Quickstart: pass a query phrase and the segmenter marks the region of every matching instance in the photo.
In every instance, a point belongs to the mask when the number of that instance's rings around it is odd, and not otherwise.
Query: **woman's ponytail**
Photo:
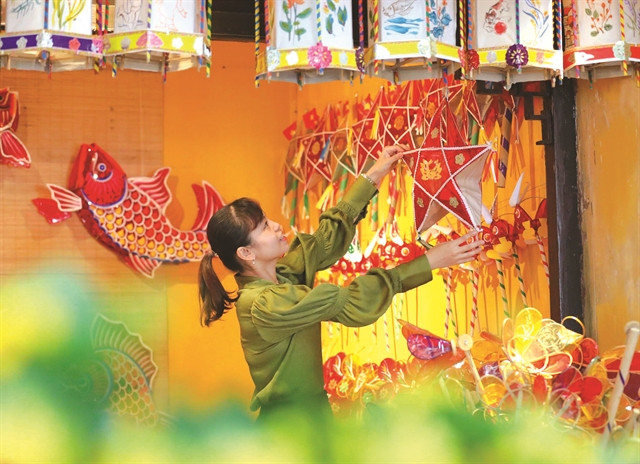
[[[230,296],[223,286],[214,269],[212,262],[214,254],[210,252],[205,254],[204,258],[200,262],[198,277],[200,306],[201,314],[201,325],[208,326],[213,322],[219,319],[225,312],[231,308],[238,298]]]
[[[216,255],[225,267],[235,273],[241,272],[243,266],[237,255],[237,248],[250,245],[250,234],[264,219],[264,213],[257,201],[247,198],[240,198],[218,210],[210,219],[207,226],[207,238],[212,251],[206,254],[200,264],[198,281],[201,313],[201,325],[207,326],[221,317],[238,299],[237,295],[231,296],[224,288],[213,267],[212,260]]]

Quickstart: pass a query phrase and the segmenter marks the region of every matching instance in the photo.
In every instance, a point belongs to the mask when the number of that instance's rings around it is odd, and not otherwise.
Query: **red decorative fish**
[[[174,227],[166,216],[165,209],[173,197],[166,183],[171,168],[159,168],[152,177],[128,178],[120,165],[105,151],[95,144],[83,144],[74,163],[69,180],[69,190],[53,184],[47,184],[52,198],[40,198],[32,200],[40,212],[52,224],[68,219],[71,212],[77,212],[82,222],[92,236],[119,255],[124,262],[147,277],[153,277],[155,269],[165,262],[177,263],[191,261],[199,261],[209,249],[205,228],[209,219],[224,203],[219,193],[207,182],[192,185],[198,202],[198,215],[191,230],[180,230]]]
[[[0,90],[0,163],[18,167],[30,168],[31,160],[30,155],[26,147],[15,133],[17,130],[19,119],[19,114],[18,93],[11,91],[6,87]]]

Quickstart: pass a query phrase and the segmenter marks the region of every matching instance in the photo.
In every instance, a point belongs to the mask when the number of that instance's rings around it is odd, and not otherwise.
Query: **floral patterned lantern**
[[[92,0],[75,0],[62,2],[54,0],[37,1],[29,0],[7,0],[5,16],[6,27],[4,33],[0,35],[0,67],[28,70],[55,71],[90,69],[94,66],[94,62],[102,56],[102,41],[92,35]]]
[[[508,87],[513,82],[550,80],[563,75],[562,58],[561,15],[558,0],[506,0],[474,2],[467,0],[467,33],[468,41],[463,67],[467,76],[474,79],[498,82],[505,81]]]
[[[600,77],[613,77],[633,74],[634,65],[640,84],[640,0],[565,0],[563,4],[564,8],[565,45],[564,62],[565,73],[569,76],[594,79]]]
[[[352,0],[264,0],[265,47],[261,47],[259,32],[260,17],[259,13],[260,1],[255,0],[256,39],[255,43],[256,65],[256,85],[260,79],[292,82],[300,84],[351,79],[359,70],[357,63],[352,34]]]
[[[456,39],[456,31],[459,7],[454,0],[428,0],[424,1],[398,0],[368,0],[369,47],[365,56],[365,63],[370,73],[397,82],[404,80],[412,80],[430,78],[438,78],[452,73],[459,68],[460,59]]]
[[[160,72],[184,70],[197,65],[205,65],[208,77],[210,72],[211,0],[115,0],[115,15],[114,32],[105,36],[105,54],[112,63],[114,72],[121,68]]]

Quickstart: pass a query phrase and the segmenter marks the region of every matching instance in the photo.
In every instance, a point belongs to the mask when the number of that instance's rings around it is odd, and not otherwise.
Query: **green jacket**
[[[358,178],[339,203],[321,215],[318,229],[313,235],[299,234],[277,266],[278,284],[255,277],[236,275],[239,292],[236,310],[240,325],[242,346],[255,387],[250,409],[324,395],[323,364],[321,349],[321,321],[335,321],[354,328],[374,323],[387,310],[395,294],[409,290],[430,281],[432,276],[427,257],[423,256],[389,270],[373,268],[344,287],[326,283],[313,286],[316,272],[334,264],[346,253],[356,230],[355,219],[366,206],[377,190],[365,178]]]

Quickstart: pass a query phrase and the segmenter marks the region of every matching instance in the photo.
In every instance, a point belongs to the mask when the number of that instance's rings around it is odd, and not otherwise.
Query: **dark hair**
[[[249,235],[264,219],[265,214],[257,201],[247,198],[240,198],[218,210],[209,220],[207,228],[207,237],[213,253],[207,253],[200,263],[198,279],[201,315],[201,324],[205,326],[218,319],[239,299],[225,290],[214,270],[212,264],[212,259],[215,254],[220,258],[225,267],[234,272],[241,272],[243,266],[236,253],[239,247],[251,245]]]

